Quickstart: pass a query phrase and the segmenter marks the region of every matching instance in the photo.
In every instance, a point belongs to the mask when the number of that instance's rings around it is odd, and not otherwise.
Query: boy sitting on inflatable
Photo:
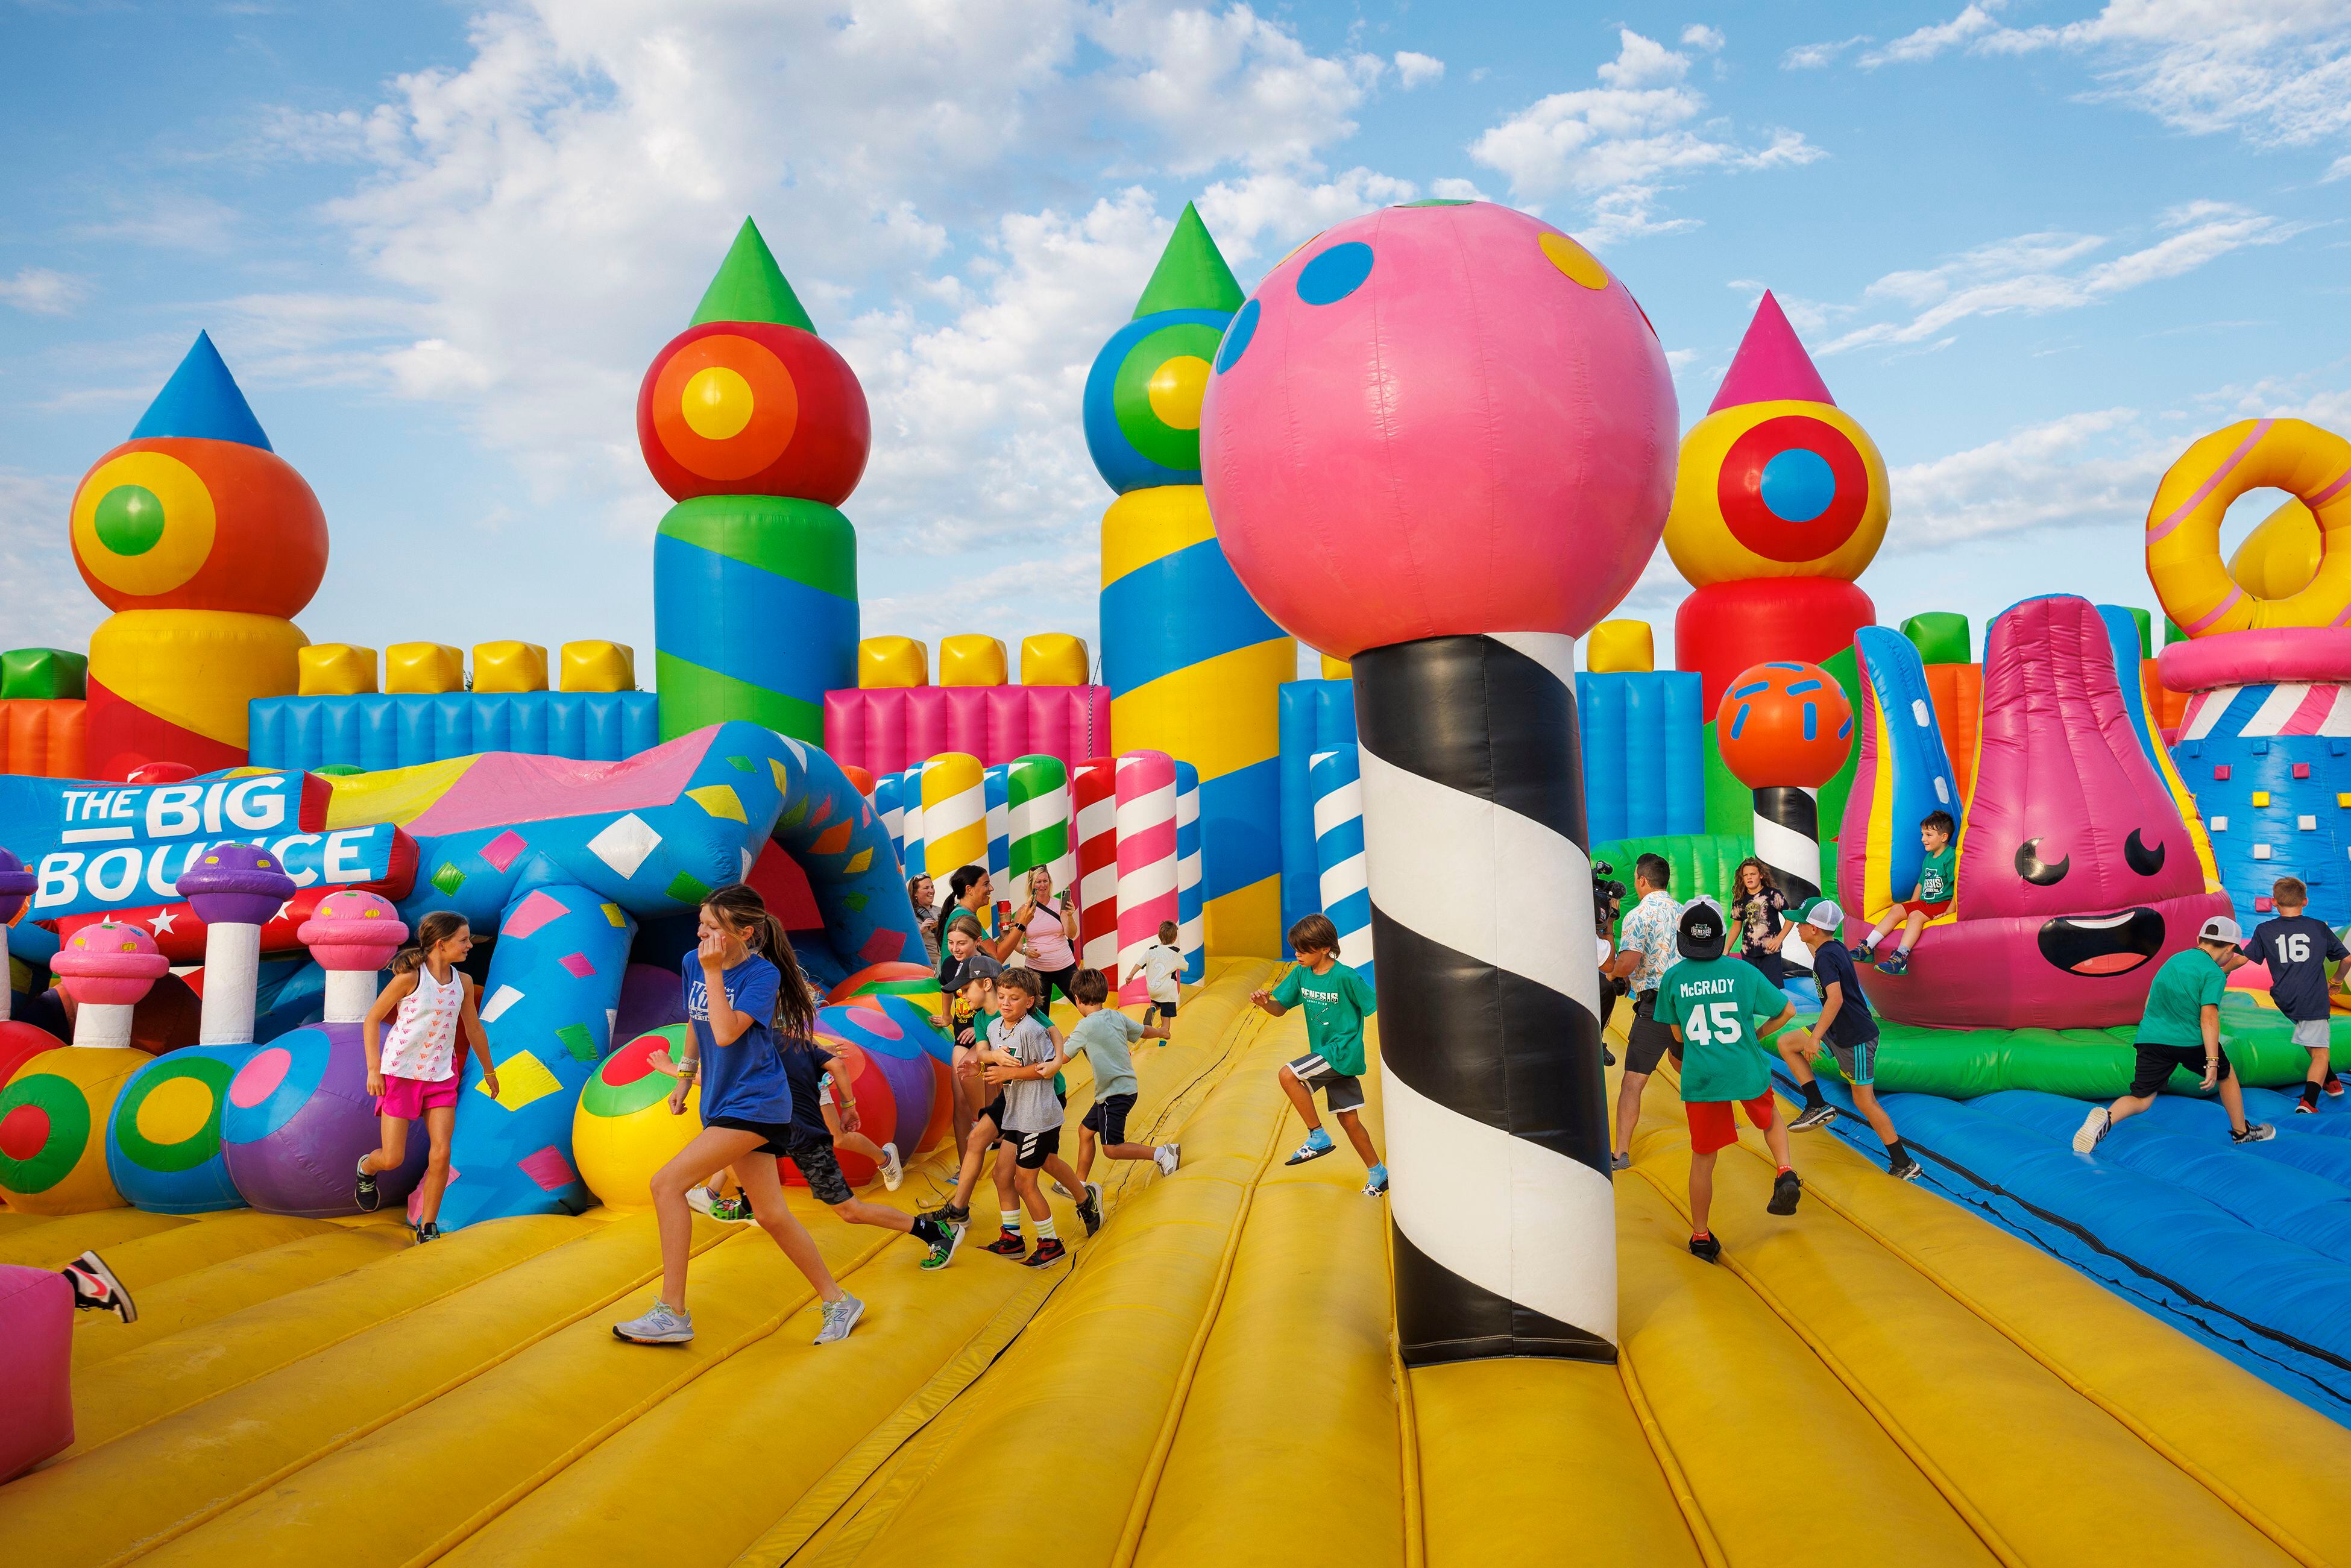
[[[1924,858],[1918,873],[1915,903],[1906,905],[1897,902],[1882,916],[1862,945],[1860,957],[1889,975],[1899,976],[1907,971],[1910,953],[1926,925],[1949,909],[1956,875],[1954,841],[1957,823],[1949,812],[1939,810],[1928,813],[1918,825]],[[1876,946],[1898,923],[1904,933],[1895,954],[1882,961],[1876,958]]]

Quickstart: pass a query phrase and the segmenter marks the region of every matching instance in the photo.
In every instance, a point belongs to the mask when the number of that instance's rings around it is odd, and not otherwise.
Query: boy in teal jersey
[[[1782,992],[1743,959],[1724,956],[1729,922],[1708,898],[1693,902],[1680,915],[1677,946],[1682,961],[1665,973],[1654,1015],[1670,1027],[1681,1049],[1681,1088],[1692,1149],[1689,1191],[1693,1232],[1688,1249],[1709,1263],[1719,1260],[1722,1247],[1708,1228],[1718,1151],[1737,1141],[1733,1105],[1742,1106],[1751,1125],[1762,1131],[1778,1168],[1768,1212],[1792,1214],[1801,1197],[1801,1182],[1791,1166],[1787,1132],[1771,1098],[1769,1060],[1761,1038],[1788,1023],[1794,1012]],[[1753,1022],[1758,1017],[1771,1019],[1759,1033]]]
[[[1337,960],[1339,939],[1334,925],[1322,914],[1304,915],[1288,933],[1299,960],[1274,989],[1252,992],[1252,1002],[1277,1019],[1302,1002],[1305,1007],[1310,1053],[1282,1066],[1278,1081],[1309,1127],[1309,1138],[1284,1162],[1291,1166],[1322,1157],[1336,1146],[1316,1116],[1312,1096],[1314,1087],[1324,1089],[1326,1102],[1368,1169],[1365,1196],[1386,1193],[1389,1177],[1358,1114],[1365,1101],[1359,1078],[1366,1063],[1362,1023],[1377,1007],[1373,990],[1358,973]]]
[[[1910,953],[1926,924],[1949,911],[1956,882],[1955,821],[1948,812],[1937,810],[1921,820],[1919,831],[1924,856],[1916,886],[1916,901],[1907,905],[1897,903],[1879,919],[1865,942],[1860,956],[1864,962],[1874,962],[1882,972],[1896,977],[1907,972]],[[1904,933],[1895,954],[1882,961],[1876,960],[1876,947],[1898,923]]]
[[[2201,1074],[2200,1089],[2217,1090],[2231,1124],[2232,1143],[2248,1145],[2275,1137],[2273,1125],[2246,1123],[2240,1083],[2220,1041],[2218,1005],[2226,988],[2226,971],[2245,962],[2239,949],[2244,936],[2233,919],[2222,915],[2208,919],[2200,929],[2197,947],[2175,955],[2157,971],[2135,1039],[2135,1071],[2128,1092],[2110,1105],[2093,1108],[2071,1143],[2075,1153],[2089,1155],[2119,1121],[2148,1109],[2176,1068]]]

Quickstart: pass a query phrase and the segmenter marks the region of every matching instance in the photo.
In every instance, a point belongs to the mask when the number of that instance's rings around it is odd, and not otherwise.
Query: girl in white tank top
[[[420,920],[416,941],[396,956],[392,981],[377,998],[360,1027],[369,1089],[380,1119],[381,1146],[358,1161],[353,1202],[358,1211],[373,1212],[384,1198],[378,1176],[402,1168],[411,1122],[424,1121],[431,1146],[411,1227],[419,1243],[438,1239],[437,1213],[449,1175],[449,1154],[458,1098],[460,1061],[456,1042],[460,1030],[483,1063],[482,1086],[495,1100],[500,1090],[468,978],[456,968],[472,949],[472,936],[466,920],[451,911],[435,911]]]

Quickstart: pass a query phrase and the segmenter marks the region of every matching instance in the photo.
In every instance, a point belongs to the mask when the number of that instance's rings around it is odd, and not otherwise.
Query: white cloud
[[[76,478],[0,467],[0,581],[12,585],[6,632],[7,646],[55,646],[79,650],[107,612],[81,585],[72,561],[67,517]]]
[[[958,578],[952,592],[869,597],[862,601],[862,624],[866,635],[908,635],[934,644],[933,669],[936,670],[935,643],[946,636],[978,631],[1002,640],[1016,668],[1021,638],[1045,627],[1092,626],[1100,588],[1099,567],[1091,540],[1083,549],[1061,549],[1039,560],[996,567]],[[1099,641],[1090,636],[1090,655],[1099,660]]]
[[[1321,182],[1287,172],[1255,173],[1210,185],[1197,199],[1198,210],[1230,262],[1277,258],[1322,229],[1374,208],[1414,199],[1420,193],[1416,184],[1359,166]],[[1437,181],[1435,193],[1458,199],[1480,199],[1468,181]]]
[[[2351,10],[2336,0],[2111,0],[2095,17],[2060,26],[2007,26],[1998,22],[1999,0],[1981,0],[1948,22],[1920,29],[1861,59],[1864,66],[1924,61],[1954,47],[1986,56],[2019,55],[2051,49],[2072,51],[2090,61],[2100,84],[2085,96],[2129,105],[2188,133],[2235,132],[2259,146],[2306,146],[2351,132]]]
[[[1710,52],[1719,52],[1726,46],[1726,36],[1719,29],[1707,25],[1692,24],[1685,28],[1678,40],[1684,47],[1698,48]]]
[[[213,198],[190,193],[157,193],[115,198],[113,217],[82,225],[73,232],[80,238],[125,241],[162,249],[216,254],[229,249],[237,222],[236,211]]]
[[[2079,308],[2162,279],[2182,276],[2241,248],[2282,244],[2307,227],[2221,203],[2194,202],[2171,208],[2158,220],[2167,237],[2105,261],[2078,266],[2113,242],[2099,236],[2056,233],[2032,233],[1977,247],[1935,267],[1887,273],[1865,288],[1860,309],[1893,304],[1911,311],[1908,320],[1880,320],[1852,329],[1822,347],[1823,356],[1871,345],[1908,345],[1940,340],[1958,323],[1976,317],[2021,312],[2038,314]]]
[[[1888,471],[1893,512],[1886,549],[1891,554],[1945,549],[1995,535],[2043,528],[2099,526],[2137,529],[2161,475],[2178,456],[2182,442],[2150,435],[2133,409],[2119,407],[2067,415],[1975,447]]]
[[[1780,61],[1781,68],[1789,70],[1823,68],[1830,65],[1845,51],[1870,41],[1867,35],[1857,35],[1840,41],[1826,41],[1793,47],[1784,52]]]
[[[1320,57],[1310,52],[1289,30],[1238,4],[1219,14],[1129,3],[1088,19],[1084,36],[1116,57],[1120,65],[1091,84],[1101,108],[1157,128],[1165,137],[1164,166],[1176,173],[1199,172],[1229,160],[1265,169],[1310,163],[1322,146],[1352,135],[1357,126],[1350,117],[1387,68],[1376,56]]]
[[[1430,56],[1412,51],[1399,51],[1392,57],[1402,86],[1407,90],[1428,82],[1442,78],[1445,69],[1445,61]]]
[[[1741,143],[1706,118],[1708,99],[1687,83],[1689,57],[1624,28],[1617,57],[1597,68],[1601,87],[1552,94],[1489,129],[1469,146],[1471,159],[1505,175],[1514,199],[1537,202],[1563,193],[1576,195],[1588,205],[1588,224],[1577,231],[1592,244],[1688,227],[1694,220],[1665,218],[1656,212],[1657,200],[1671,180],[1706,170],[1752,170],[1805,163],[1825,155],[1795,131],[1775,131],[1761,146]]]
[[[66,315],[90,292],[87,279],[43,267],[26,267],[19,269],[13,277],[0,277],[0,301],[21,310],[38,315]]]

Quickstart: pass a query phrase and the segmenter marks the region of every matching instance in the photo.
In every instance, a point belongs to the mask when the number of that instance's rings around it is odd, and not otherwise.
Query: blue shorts
[[[1874,1036],[1851,1045],[1843,1045],[1830,1042],[1828,1046],[1841,1073],[1849,1084],[1866,1085],[1873,1083],[1875,1059],[1879,1044],[1879,1037]]]

